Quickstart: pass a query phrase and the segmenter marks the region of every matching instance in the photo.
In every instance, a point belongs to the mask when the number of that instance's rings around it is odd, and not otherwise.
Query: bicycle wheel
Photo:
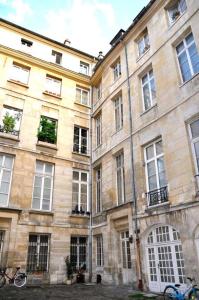
[[[27,278],[25,274],[17,274],[14,280],[14,285],[17,287],[22,287],[26,284]]]
[[[4,286],[6,282],[6,280],[4,276],[2,275],[0,275],[0,288]]]
[[[177,289],[176,289],[172,286],[167,286],[164,291],[163,296],[164,296],[164,300],[169,300],[178,298],[176,296],[178,293]]]
[[[192,290],[189,294],[188,299],[191,300],[199,300],[199,289],[195,289],[194,291]]]

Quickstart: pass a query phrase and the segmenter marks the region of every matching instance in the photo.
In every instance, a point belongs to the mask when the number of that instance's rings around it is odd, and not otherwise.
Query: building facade
[[[0,215],[0,237],[1,263],[13,266],[21,265],[29,274],[30,281],[39,278],[52,283],[63,282],[65,277],[64,257],[70,256],[76,270],[84,263],[87,267],[86,273],[94,282],[97,278],[106,283],[127,284],[157,292],[163,291],[168,282],[186,284],[186,276],[193,276],[199,281],[199,223],[198,219],[199,203],[199,55],[199,2],[192,0],[152,0],[140,13],[126,31],[121,29],[111,42],[111,48],[105,56],[98,59],[71,47],[54,41],[3,20],[1,20],[0,56],[1,64],[1,90],[0,99],[1,107],[0,160],[1,164]]]

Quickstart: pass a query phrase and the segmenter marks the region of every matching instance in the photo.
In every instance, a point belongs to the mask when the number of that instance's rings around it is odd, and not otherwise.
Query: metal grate
[[[147,193],[145,194],[147,194],[148,204],[149,207],[160,204],[167,202],[168,202],[168,195],[167,186],[163,187],[162,187],[159,189],[154,190]]]
[[[32,272],[39,271],[44,272],[48,271],[49,248],[49,236],[47,235],[30,235],[29,238],[28,253],[27,268],[27,272]]]

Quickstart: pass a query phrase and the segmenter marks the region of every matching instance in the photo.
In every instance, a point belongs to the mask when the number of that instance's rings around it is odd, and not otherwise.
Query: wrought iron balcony
[[[10,131],[5,130],[4,126],[1,126],[0,124],[0,132],[13,135],[18,137],[19,135],[19,131],[15,130],[8,130]]]
[[[147,194],[146,192],[148,203],[148,207],[152,207],[153,206],[162,204],[168,202],[168,190],[166,185],[165,187],[161,187],[160,189],[153,190],[148,192]]]

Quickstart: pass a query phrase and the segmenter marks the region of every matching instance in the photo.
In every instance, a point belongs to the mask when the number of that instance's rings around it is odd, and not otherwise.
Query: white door
[[[122,262],[122,270],[123,284],[128,284],[132,282],[132,276],[133,278],[132,270],[131,255],[129,239],[129,231],[125,231],[120,233],[121,248]]]
[[[158,292],[163,292],[166,285],[176,283],[182,284],[182,289],[185,282],[184,271],[184,262],[180,237],[179,233],[175,229],[170,226],[159,226],[151,231],[148,237],[147,253],[148,263],[148,268],[149,288],[151,291]]]

